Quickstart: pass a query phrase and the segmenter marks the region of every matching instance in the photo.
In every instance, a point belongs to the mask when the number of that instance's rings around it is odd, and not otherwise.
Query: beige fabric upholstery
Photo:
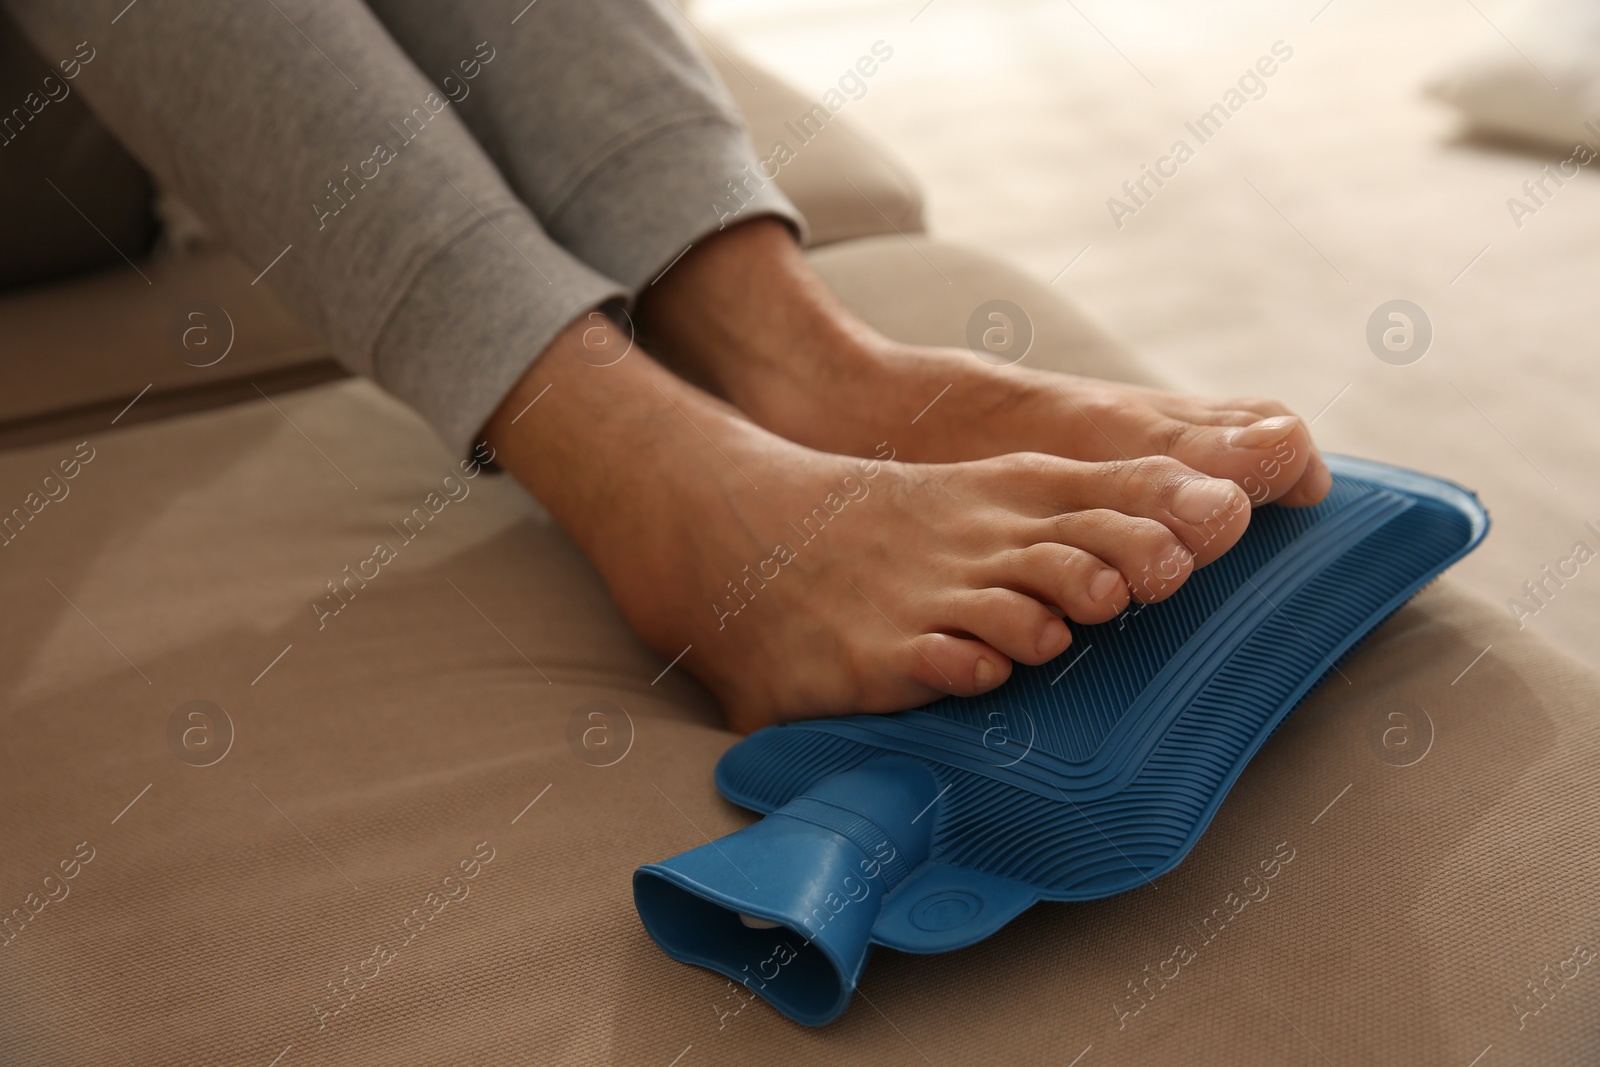
[[[194,256],[146,262],[136,270],[125,265],[51,285],[0,294],[0,330],[6,358],[0,361],[0,448],[104,428],[143,390],[150,388],[117,422],[122,426],[247,397],[260,399],[250,382],[269,392],[344,376],[345,372],[263,286],[251,286],[252,275],[238,259],[224,252],[208,251]]]
[[[0,668],[3,909],[39,910],[0,952],[0,1063],[374,1063],[915,1064],[1406,1063],[1479,1064],[1595,1062],[1600,975],[1574,947],[1596,948],[1593,769],[1600,754],[1600,681],[1444,581],[1400,613],[1266,745],[1187,862],[1149,887],[1099,904],[1039,906],[982,945],[941,957],[878,956],[850,1012],[828,1029],[803,1030],[706,972],[671,962],[648,941],[630,904],[631,869],[732,830],[748,818],[715,795],[711,765],[732,741],[705,692],[634,639],[574,547],[511,482],[480,474],[403,546],[396,530],[456,466],[418,419],[365,382],[346,381],[234,407],[134,427],[100,428],[0,455],[0,502],[20,504],[85,439],[94,457],[0,554]],[[1037,288],[955,249],[895,239],[818,254],[827,276],[881,324],[959,344],[967,308],[994,297],[1014,300],[1040,324],[1039,362],[1076,367],[1068,338],[1085,338],[1086,370],[1113,367],[1116,349]],[[213,767],[186,766],[167,746],[172,712],[192,698],[217,702],[237,727],[231,750]],[[398,556],[319,629],[309,604],[384,539]],[[602,768],[572,738],[590,700],[611,700],[619,762]],[[1433,741],[1415,765],[1399,767],[1382,734],[1425,708]],[[1195,953],[1136,1015],[1129,985],[1160,969],[1181,943]],[[1264,860],[1293,850],[1262,898],[1230,913]],[[330,980],[358,991],[337,1016]]]
[[[809,259],[820,275],[869,324],[888,336],[914,344],[965,346],[969,321],[983,304],[1002,298],[1020,309],[1035,338],[1021,365],[1147,385],[1161,385],[1159,378],[1138,357],[1113,340],[1078,308],[1062,300],[1062,295],[996,258],[924,237],[904,238],[897,236],[854,241],[811,252]],[[908,291],[924,294],[924,298],[908,298]]]

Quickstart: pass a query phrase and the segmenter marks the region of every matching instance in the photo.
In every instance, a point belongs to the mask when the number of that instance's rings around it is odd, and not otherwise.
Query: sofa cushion
[[[131,428],[124,423],[0,454],[0,507],[23,506],[47,474],[78,457],[75,477],[0,547],[1,808],[8,817],[0,887],[13,926],[0,929],[0,1057],[12,1062],[553,1063],[1097,1063],[1469,1063],[1492,1044],[1489,1062],[1593,1062],[1597,1011],[1593,768],[1600,755],[1600,681],[1444,580],[1391,620],[1283,727],[1248,768],[1188,860],[1150,886],[1095,904],[1038,906],[982,945],[936,958],[878,954],[849,1013],[828,1028],[805,1031],[717,976],[669,961],[647,938],[631,905],[631,870],[731,831],[749,819],[716,795],[711,767],[733,740],[704,690],[632,636],[594,573],[551,520],[509,480],[462,474],[417,417],[364,381],[347,381]],[[883,323],[943,324],[919,339],[962,344],[965,303],[1009,298],[1040,324],[1039,362],[1067,369],[1115,370],[1116,349],[1065,306],[965,252],[895,239],[819,257],[830,278]],[[329,593],[381,540],[397,550],[376,576]],[[468,492],[417,519],[448,473]],[[312,602],[342,605],[320,623]]]
[[[144,262],[137,272],[124,264],[59,282],[0,294],[0,333],[6,358],[0,360],[0,449],[102,428],[116,419],[119,427],[246,398],[260,399],[252,382],[269,392],[331,380],[347,373],[263,285],[251,285],[252,273],[232,254],[216,251]]]
[[[1011,329],[1031,333],[1032,343],[1019,361],[1020,365],[1147,385],[1163,384],[1155,372],[1058,291],[992,256],[923,236],[896,236],[854,241],[812,251],[808,258],[823,280],[848,303],[859,317],[886,335],[911,344],[968,346],[973,320],[989,325],[990,302],[1000,300],[1010,303]],[[924,298],[908,299],[908,292],[925,294]]]

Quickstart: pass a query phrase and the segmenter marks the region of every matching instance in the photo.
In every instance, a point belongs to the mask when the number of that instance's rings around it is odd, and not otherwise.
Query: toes
[[[1093,624],[1109,621],[1129,605],[1129,583],[1119,570],[1096,555],[1080,547],[1056,543],[1040,543],[1021,550],[1007,553],[998,559],[988,579],[995,584],[1020,592],[1054,606],[1075,623]]]
[[[1168,456],[1213,477],[1230,479],[1243,488],[1255,505],[1281,500],[1292,507],[1313,503],[1325,494],[1327,479],[1307,425],[1277,400],[1253,397],[1212,399],[1125,386],[1109,387],[1087,388],[1073,403],[1073,414],[1089,428],[1073,454],[1100,461],[1121,457]]]
[[[994,689],[1009,677],[1013,665],[1006,656],[979,640],[942,633],[930,633],[917,636],[910,641],[914,653],[908,663],[908,673],[917,682],[935,692],[962,696],[972,696]]]
[[[1081,511],[1105,509],[1138,518],[1151,519],[1167,527],[1202,566],[1212,561],[1235,544],[1248,524],[1251,502],[1243,488],[1229,478],[1207,476],[1175,459],[1161,456],[1104,463],[1085,463],[1023,452],[985,461],[986,477],[993,478],[1020,511],[1041,508],[1041,516],[1059,517]],[[1098,554],[1099,546],[1024,530],[1029,543],[1054,540]]]
[[[1222,409],[1206,408],[1195,412],[1188,417],[1188,421],[1205,426],[1232,427],[1245,427],[1262,420],[1263,416],[1255,412],[1238,409]]]
[[[1241,537],[1249,521],[1250,501],[1244,490],[1236,484],[1224,478],[1190,478],[1172,490],[1166,501],[1167,510],[1177,522],[1167,524],[1203,565],[1216,559]]]
[[[1295,415],[1278,415],[1239,425],[1235,422],[1205,426],[1171,419],[1153,430],[1152,440],[1161,451],[1208,475],[1232,480],[1247,492],[1252,503],[1259,505],[1281,498],[1298,484],[1316,455],[1309,432]]]
[[[1065,650],[1072,641],[1067,625],[1036,598],[1009,589],[990,588],[957,595],[949,604],[951,628],[970,634],[1015,661],[1036,665],[1047,662]]]
[[[1325,498],[1332,485],[1332,474],[1319,454],[1313,453],[1304,473],[1296,483],[1276,501],[1280,505],[1290,507],[1303,507],[1318,503]]]
[[[1305,476],[1315,474],[1320,461],[1308,427],[1283,404],[1263,398],[1212,399],[1166,394],[1146,399],[1147,413],[1123,446],[1129,455],[1169,455],[1204,473],[1233,480],[1248,492],[1252,503],[1258,505],[1288,497],[1296,504],[1312,503],[1312,490],[1300,486]]]
[[[1307,424],[1296,415],[1285,413],[1270,415],[1248,424],[1211,430],[1208,435],[1212,459],[1204,459],[1197,454],[1195,460],[1207,464],[1207,472],[1232,478],[1248,493],[1253,504],[1281,501],[1292,506],[1313,503],[1325,495],[1327,484],[1315,489],[1327,473]]]
[[[1196,558],[1199,566],[1211,562],[1238,541],[1249,521],[1250,499],[1241,486],[1225,478],[1209,477],[1167,456],[1150,458],[1103,465],[1103,482],[1110,482],[1096,504],[1132,517],[1153,519],[1165,526]],[[1068,541],[1091,551],[1098,551],[1097,546]]]
[[[1292,414],[1291,410],[1285,405],[1275,399],[1260,397],[1236,397],[1220,401],[1221,406],[1229,409],[1242,410],[1254,413],[1257,419]]]
[[[1220,431],[1218,444],[1226,453],[1225,462],[1240,472],[1232,476],[1249,495],[1253,505],[1279,500],[1297,488],[1309,472],[1322,464],[1307,426],[1295,415],[1276,415],[1246,426]]]
[[[1105,508],[1063,515],[1053,522],[1053,535],[1063,543],[1079,548],[1116,568],[1125,583],[1125,589],[1115,595],[1124,607],[1128,597],[1147,604],[1165,599],[1180,587],[1198,564],[1196,556],[1168,526],[1153,519],[1131,516]],[[1109,615],[1091,621],[1105,621]]]
[[[1246,425],[1268,417],[1291,414],[1291,410],[1280,402],[1269,398],[1255,397],[1216,397],[1165,392],[1158,392],[1142,397],[1148,406],[1170,416],[1201,424],[1217,424]]]

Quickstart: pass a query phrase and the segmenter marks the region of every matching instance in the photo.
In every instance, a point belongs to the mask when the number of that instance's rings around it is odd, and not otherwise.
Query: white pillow
[[[1428,94],[1461,110],[1475,132],[1568,147],[1583,142],[1600,147],[1600,4],[1592,0],[1539,0],[1526,6],[1515,19],[1496,19],[1495,25],[1504,28],[1481,52],[1456,63],[1425,87]]]

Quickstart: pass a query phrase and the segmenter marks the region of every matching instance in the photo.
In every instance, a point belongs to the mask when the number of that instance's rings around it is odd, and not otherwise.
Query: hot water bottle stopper
[[[1472,493],[1438,478],[1364,460],[1328,455],[1334,485],[1324,502],[1310,508],[1257,508],[1240,542],[1161,603],[1133,607],[1111,622],[1074,628],[1074,642],[1059,659],[1039,667],[1017,665],[1006,684],[977,698],[948,698],[909,712],[804,721],[762,729],[729,749],[716,766],[715,783],[728,800],[767,816],[736,833],[634,872],[634,897],[646,931],[668,955],[738,980],[801,1024],[823,1025],[844,1012],[874,944],[916,954],[950,951],[984,939],[1036,902],[1093,900],[1138,887],[1176,866],[1196,843],[1240,773],[1278,725],[1361,639],[1485,536],[1489,517]]]

